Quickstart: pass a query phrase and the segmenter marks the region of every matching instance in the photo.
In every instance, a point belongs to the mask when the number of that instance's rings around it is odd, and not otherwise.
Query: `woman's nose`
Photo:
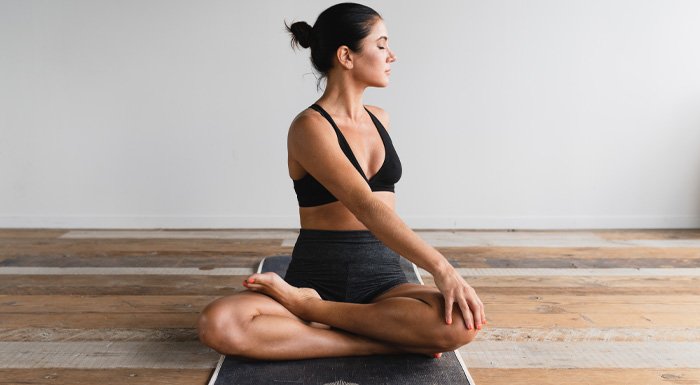
[[[396,61],[397,60],[397,56],[395,55],[394,51],[390,50],[390,62]]]

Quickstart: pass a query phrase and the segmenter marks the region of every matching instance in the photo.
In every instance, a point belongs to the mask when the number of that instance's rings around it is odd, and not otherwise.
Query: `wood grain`
[[[181,385],[206,384],[213,370],[209,369],[147,369],[141,368],[119,369],[70,369],[52,368],[48,369],[36,368],[34,369],[0,369],[0,384],[15,385],[19,384],[28,385],[69,385],[92,384],[129,385]]]
[[[465,277],[486,304],[489,323],[474,343],[463,348],[466,362],[478,385],[501,384],[606,384],[700,384],[700,276],[656,275],[595,275],[564,276],[565,269],[700,268],[700,247],[686,247],[700,239],[700,229],[690,230],[622,230],[575,232],[426,232],[426,238],[448,244],[481,239],[512,246],[461,246],[437,247],[456,268],[489,268],[502,273],[511,268],[554,269],[555,275],[478,275]],[[212,299],[242,290],[243,275],[230,276],[134,274],[102,274],[96,275],[0,274],[0,344],[6,369],[0,369],[0,384],[206,384],[217,355],[200,349],[195,326],[199,311]],[[291,254],[292,232],[247,230],[114,232],[49,229],[0,229],[0,267],[194,268],[198,271],[220,268],[254,268],[264,256]],[[101,368],[119,361],[134,368]],[[62,369],[40,368],[45,365],[66,366]],[[422,278],[434,287],[431,275]],[[34,362],[34,369],[21,369]]]

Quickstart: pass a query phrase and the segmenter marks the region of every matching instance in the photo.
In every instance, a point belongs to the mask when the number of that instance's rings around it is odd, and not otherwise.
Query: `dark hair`
[[[357,3],[341,3],[332,6],[323,11],[318,17],[313,27],[303,21],[295,22],[289,26],[285,23],[285,28],[292,35],[291,47],[311,48],[311,60],[314,67],[321,75],[318,79],[317,87],[320,87],[321,80],[326,78],[333,65],[336,52],[338,47],[345,45],[354,52],[360,53],[362,49],[360,41],[369,35],[372,26],[377,20],[381,19],[381,15],[371,8]]]

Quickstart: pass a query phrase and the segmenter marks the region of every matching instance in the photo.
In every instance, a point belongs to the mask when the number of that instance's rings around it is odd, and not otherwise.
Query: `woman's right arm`
[[[308,115],[300,115],[291,125],[288,137],[288,149],[295,160],[341,202],[381,241],[390,248],[432,274],[435,279],[436,285],[445,298],[445,317],[447,324],[451,323],[453,303],[457,303],[463,313],[465,322],[470,330],[474,324],[479,329],[485,319],[482,303],[474,291],[454,269],[441,253],[427,243],[408,227],[393,209],[372,193],[371,188],[345,155],[339,145],[335,131],[328,129],[328,122],[322,116]]]

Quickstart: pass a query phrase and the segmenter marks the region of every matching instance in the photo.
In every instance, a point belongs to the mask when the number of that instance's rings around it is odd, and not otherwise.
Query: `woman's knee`
[[[202,311],[198,319],[197,324],[198,335],[201,342],[220,353],[231,354],[239,354],[246,350],[246,334],[244,330],[245,324],[245,318],[252,318],[253,314],[244,314],[245,306],[241,306],[242,299],[225,297],[214,301],[205,307]]]
[[[421,298],[431,306],[436,313],[438,325],[434,329],[435,335],[434,340],[438,348],[442,351],[454,350],[469,343],[476,337],[478,330],[474,329],[468,329],[465,324],[463,315],[460,307],[456,304],[453,305],[452,314],[452,322],[450,325],[446,324],[445,318],[444,297],[438,292]]]

